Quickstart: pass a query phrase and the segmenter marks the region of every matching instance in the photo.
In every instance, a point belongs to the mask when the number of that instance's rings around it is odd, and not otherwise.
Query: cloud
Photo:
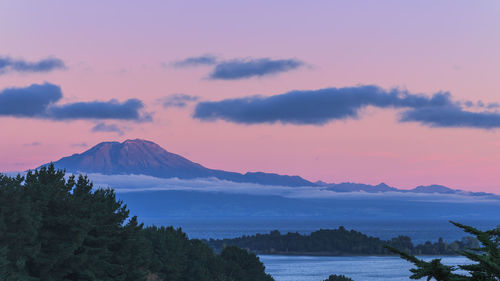
[[[474,196],[470,196],[466,194],[433,194],[406,192],[391,192],[377,193],[355,192],[337,192],[314,186],[295,187],[277,186],[272,186],[250,183],[239,183],[213,178],[186,179],[170,178],[159,178],[143,175],[106,175],[94,173],[87,174],[96,187],[110,187],[114,189],[119,193],[140,192],[145,192],[167,190],[226,193],[233,194],[266,195],[279,196],[287,198],[332,199],[373,199],[396,198],[413,201],[442,202],[483,202],[494,201],[498,202],[499,198],[494,195]]]
[[[200,98],[200,97],[183,94],[174,94],[167,96],[159,100],[162,104],[164,108],[173,107],[185,107],[188,103],[196,101]]]
[[[322,125],[335,120],[355,119],[359,118],[361,110],[368,106],[372,106],[380,108],[391,108],[404,109],[400,114],[399,122],[418,122],[429,127],[453,127],[487,129],[500,128],[500,113],[496,111],[468,111],[463,108],[477,107],[491,109],[496,107],[498,103],[491,103],[487,105],[481,102],[475,103],[469,101],[460,103],[452,101],[450,93],[444,92],[439,92],[429,96],[417,94],[412,94],[405,90],[393,89],[387,91],[375,85],[337,88],[303,91],[293,91],[282,94],[267,97],[257,96],[209,102],[201,102],[197,104],[193,117],[205,121],[223,120],[236,123],[245,124],[279,123],[301,125]]]
[[[67,120],[88,119],[99,120],[104,119],[127,120],[144,122],[152,120],[151,114],[141,112],[144,107],[142,101],[135,99],[131,99],[121,102],[113,99],[109,101],[98,101],[69,103],[60,105],[56,103],[62,99],[63,95],[60,87],[50,83],[34,84],[30,86],[22,88],[8,88],[0,91],[0,116],[20,117],[56,120]]]
[[[71,147],[75,147],[84,148],[90,146],[85,142],[81,142],[83,143],[74,143],[70,144]]]
[[[204,55],[195,57],[191,57],[171,63],[174,67],[181,68],[195,66],[209,65],[213,65],[217,63],[217,57],[210,55],[206,54],[208,55]]]
[[[266,58],[250,59],[252,58],[243,59],[221,60],[212,55],[202,55],[204,56],[191,57],[171,63],[173,66],[179,68],[208,65],[214,65],[213,71],[209,74],[209,78],[215,80],[231,80],[244,79],[254,77],[260,77],[289,71],[300,67],[304,65],[302,61],[295,59],[276,59]]]
[[[433,127],[462,127],[487,129],[500,128],[500,114],[496,112],[477,112],[465,111],[461,108],[457,106],[446,106],[444,107],[431,107],[414,109],[402,112],[400,120],[402,122],[418,122]]]
[[[9,57],[0,57],[0,75],[10,72],[30,73],[43,72],[48,72],[59,69],[65,69],[66,67],[63,61],[57,58],[47,58],[40,60],[36,62],[30,62],[20,59],[13,59]]]
[[[124,132],[118,125],[114,124],[98,123],[93,127],[91,131],[94,132],[111,132],[116,133],[121,136],[125,133]]]
[[[469,101],[465,101],[462,103],[464,107],[471,108],[482,108],[491,109],[495,109],[500,107],[500,103],[496,102],[494,102],[486,104],[480,100],[476,102],[475,102],[468,100]]]
[[[62,92],[59,86],[48,83],[36,84],[23,88],[8,88],[0,91],[0,116],[25,117],[46,117],[47,112],[47,108],[62,99]]]
[[[304,63],[298,60],[292,59],[287,59],[275,60],[268,58],[263,58],[259,59],[236,59],[219,63],[215,67],[209,77],[213,79],[232,80],[249,78],[254,77],[258,77],[290,71],[304,65]]]
[[[106,102],[97,101],[89,102],[78,102],[57,106],[53,106],[48,109],[48,117],[52,119],[61,120],[88,119],[111,119],[122,120],[145,121],[150,121],[149,117],[141,115],[140,111],[144,106],[141,100],[135,99],[129,99],[122,103],[113,99]]]
[[[496,102],[492,102],[494,103],[490,103],[486,106],[488,109],[492,109],[500,107],[500,103]]]
[[[27,143],[22,146],[38,146],[42,145],[42,143],[37,141],[31,143]]]
[[[195,108],[194,117],[201,120],[212,121],[219,119],[237,123],[248,124],[273,123],[280,122],[285,124],[308,125],[323,125],[333,120],[338,120],[350,118],[357,118],[361,109],[368,106],[400,108],[407,107],[416,108],[432,106],[444,106],[452,104],[448,93],[437,93],[430,97],[419,95],[411,94],[406,91],[395,89],[388,91],[376,86],[360,86],[358,87],[330,88],[306,91],[293,91],[283,94],[267,97],[257,96],[223,100],[214,102],[199,102]]]

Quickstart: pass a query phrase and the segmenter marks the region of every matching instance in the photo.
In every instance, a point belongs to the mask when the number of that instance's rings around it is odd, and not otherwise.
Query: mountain
[[[179,155],[167,151],[154,142],[138,139],[133,140],[127,140],[121,143],[117,142],[103,142],[80,154],[74,154],[54,162],[55,168],[65,169],[70,172],[94,173],[98,173],[110,175],[139,174],[163,178],[171,178],[175,177],[183,179],[188,179],[214,177],[223,180],[227,180],[235,182],[244,182],[271,185],[298,186],[313,186],[314,184],[298,176],[290,176],[258,172],[242,174],[238,173],[212,169],[207,168],[197,163],[191,161]]]
[[[451,194],[455,193],[460,190],[454,190],[450,188],[440,185],[431,185],[427,186],[418,186],[415,188],[411,190],[411,192],[420,193],[434,193],[447,194]]]
[[[371,185],[356,183],[344,182],[346,183],[332,184],[324,184],[327,190],[338,192],[364,192],[373,193],[393,191],[400,191],[399,189],[392,187],[389,186],[384,183],[381,183],[377,185]]]
[[[324,187],[326,190],[338,192],[355,192],[378,193],[389,192],[412,193],[437,194],[453,194],[457,195],[480,196],[495,196],[491,193],[479,192],[473,192],[449,188],[445,186],[439,185],[418,186],[412,189],[406,190],[395,188],[383,183],[376,185],[372,185],[357,183],[346,182],[342,183],[327,183],[320,181],[314,183],[318,186]]]
[[[167,151],[154,142],[138,139],[121,142],[103,142],[80,154],[74,154],[54,162],[56,168],[65,169],[70,172],[77,173],[98,173],[108,175],[146,175],[161,178],[171,178],[190,179],[211,177],[234,182],[296,187],[301,186],[314,186],[331,191],[340,192],[355,192],[378,193],[389,192],[439,194],[453,194],[479,196],[492,194],[480,192],[471,192],[453,189],[440,185],[418,186],[414,189],[404,190],[393,187],[383,183],[376,185],[349,182],[339,183],[327,183],[320,181],[314,183],[297,176],[291,176],[260,172],[248,172],[244,174],[220,170],[210,169],[176,154]]]
[[[471,196],[490,196],[495,195],[495,194],[483,192],[473,192],[455,189],[452,189],[445,186],[439,185],[429,185],[427,186],[418,186],[414,189],[408,190],[405,192],[421,193],[425,193],[430,194],[428,193],[449,194],[468,195]]]

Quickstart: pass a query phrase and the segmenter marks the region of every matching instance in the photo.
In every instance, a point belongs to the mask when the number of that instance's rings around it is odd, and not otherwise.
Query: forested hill
[[[281,234],[278,230],[273,231],[268,234],[258,234],[251,236],[244,236],[232,239],[224,239],[216,240],[212,239],[204,241],[216,251],[221,251],[228,246],[237,246],[259,254],[318,255],[338,256],[349,255],[393,255],[385,246],[389,246],[416,255],[456,255],[459,250],[478,247],[478,241],[467,236],[460,241],[455,241],[451,243],[446,243],[440,238],[438,242],[432,243],[429,241],[420,245],[413,245],[410,238],[406,236],[399,236],[390,240],[385,241],[378,238],[368,236],[362,233],[352,230],[346,230],[343,226],[337,229],[329,230],[321,230],[313,232],[309,235],[302,235],[298,233],[293,233]]]
[[[138,281],[142,280],[155,281],[270,281],[274,279],[265,273],[263,265],[255,255],[237,247],[227,247],[217,255],[204,243],[198,240],[189,240],[181,230],[170,227],[144,227],[138,221],[136,217],[128,218],[129,212],[123,202],[116,199],[115,194],[111,189],[93,189],[87,178],[81,176],[77,179],[72,176],[66,180],[64,172],[55,170],[53,165],[34,172],[30,172],[24,177],[9,177],[0,174],[0,280],[47,281],[68,281],[72,280],[97,281]]]

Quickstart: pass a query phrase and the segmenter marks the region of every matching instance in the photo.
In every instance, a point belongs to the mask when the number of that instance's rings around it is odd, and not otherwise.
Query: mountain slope
[[[56,168],[65,169],[70,172],[91,173],[97,173],[109,175],[145,175],[162,178],[173,178],[188,179],[212,177],[233,182],[262,184],[267,185],[294,186],[314,186],[337,192],[358,192],[377,193],[390,192],[438,194],[453,194],[479,196],[492,194],[480,192],[471,192],[453,189],[439,185],[419,186],[410,190],[404,190],[395,188],[383,183],[376,185],[346,182],[342,183],[327,183],[319,181],[314,183],[297,176],[291,176],[259,172],[248,172],[244,174],[206,168],[181,156],[167,151],[154,142],[138,139],[121,142],[103,142],[80,154],[74,154],[54,162]]]
[[[103,142],[80,154],[74,154],[54,162],[55,167],[72,172],[94,173],[109,174],[140,174],[164,178],[170,178],[174,177],[186,179],[213,177],[236,182],[245,182],[272,185],[299,186],[312,186],[315,184],[297,176],[288,176],[269,173],[249,173],[243,174],[218,170],[210,169],[189,160],[181,156],[167,151],[155,143],[147,140],[136,139],[134,140],[127,140],[121,143],[117,142]]]

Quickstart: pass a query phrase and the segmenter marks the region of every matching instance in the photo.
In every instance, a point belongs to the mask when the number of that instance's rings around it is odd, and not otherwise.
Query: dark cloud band
[[[275,60],[267,58],[261,58],[263,59],[235,60],[222,62],[216,65],[213,71],[210,75],[210,79],[234,80],[255,77],[260,77],[289,71],[301,67],[304,63],[298,60],[292,59]]]
[[[110,119],[133,120],[140,120],[141,118],[140,110],[144,107],[143,103],[137,99],[129,99],[122,103],[121,103],[116,100],[112,100],[105,102],[96,101],[90,102],[81,102],[73,103],[57,106],[53,106],[48,109],[48,116],[52,119],[62,120],[75,119]]]
[[[59,86],[48,83],[36,84],[23,88],[10,88],[0,91],[0,116],[21,117],[60,120],[94,119],[96,120],[107,119],[141,121],[150,121],[150,115],[141,112],[144,107],[142,101],[135,99],[130,99],[123,102],[112,100],[105,102],[98,101],[69,103],[60,105],[56,103],[62,99],[63,95]]]
[[[400,121],[405,122],[418,122],[433,127],[463,127],[487,129],[500,128],[500,114],[497,112],[475,112],[465,111],[461,108],[456,106],[449,106],[447,107],[440,107],[422,108],[409,110],[402,113]]]
[[[224,100],[216,102],[201,102],[196,106],[194,117],[203,120],[213,120],[220,119],[237,123],[251,124],[280,122],[282,123],[322,125],[336,119],[357,118],[360,109],[367,106],[388,107],[417,107],[445,105],[450,104],[449,95],[445,93],[439,93],[430,98],[422,95],[413,95],[404,91],[396,90],[386,91],[376,86],[359,86],[361,87],[330,88],[308,91],[294,91],[279,95],[264,97],[259,96]]]
[[[416,122],[435,127],[460,127],[483,128],[495,128],[500,127],[500,114],[496,112],[476,112],[464,111],[457,102],[452,101],[449,93],[440,92],[430,96],[412,94],[406,91],[395,89],[388,91],[374,85],[365,86],[338,88],[330,88],[307,91],[294,91],[283,94],[266,97],[257,96],[223,100],[214,102],[201,102],[197,104],[194,114],[194,118],[207,121],[223,120],[236,123],[247,124],[277,123],[303,125],[323,125],[334,120],[353,119],[358,118],[361,110],[369,105],[381,108],[401,108],[406,110],[401,114],[401,122]]]
[[[62,99],[62,92],[59,86],[48,83],[36,84],[23,88],[8,88],[0,91],[0,116],[25,117],[46,117],[47,112],[47,108]]]

